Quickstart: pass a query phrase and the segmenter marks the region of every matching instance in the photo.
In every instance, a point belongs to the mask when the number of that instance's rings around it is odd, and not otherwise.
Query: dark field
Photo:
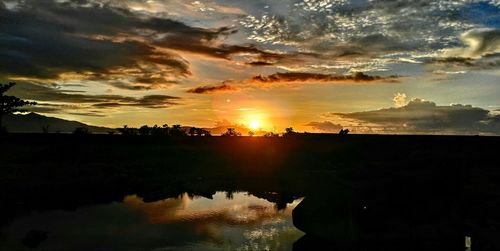
[[[4,237],[1,227],[10,225],[16,218],[33,212],[58,209],[73,210],[82,206],[122,201],[126,195],[137,194],[147,203],[177,197],[184,193],[210,198],[218,191],[234,192],[243,191],[274,203],[277,209],[282,209],[298,198],[306,197],[293,211],[293,224],[307,234],[294,243],[293,250],[310,250],[314,247],[331,250],[464,250],[464,236],[472,237],[472,250],[500,250],[500,171],[498,161],[500,137],[448,136],[301,135],[284,138],[238,137],[151,137],[110,135],[11,134],[0,137],[0,248]],[[43,241],[35,231],[32,238],[26,238],[25,246],[39,246],[43,251]]]

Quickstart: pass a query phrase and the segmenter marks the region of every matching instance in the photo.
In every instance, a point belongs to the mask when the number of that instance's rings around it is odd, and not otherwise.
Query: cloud
[[[63,73],[71,73],[76,79],[107,80],[126,79],[133,81],[140,78],[144,79],[155,73],[160,72],[171,77],[182,77],[190,74],[189,64],[179,57],[170,53],[160,51],[143,39],[136,39],[138,35],[133,30],[148,29],[162,29],[169,29],[173,32],[188,34],[204,34],[204,30],[198,30],[173,21],[160,24],[156,21],[149,19],[141,19],[126,9],[116,9],[106,5],[99,5],[84,1],[77,2],[33,1],[18,2],[16,10],[2,9],[0,14],[4,20],[0,24],[0,31],[2,38],[0,42],[0,76],[13,77],[20,76],[41,79],[59,79]]]
[[[110,83],[113,87],[130,90],[146,90],[163,88],[191,75],[190,64],[174,51],[190,52],[220,59],[233,60],[232,55],[244,54],[251,55],[254,60],[268,61],[282,57],[278,54],[264,51],[252,45],[227,45],[221,40],[237,31],[228,27],[214,28],[200,28],[187,25],[182,22],[129,9],[127,5],[112,1],[108,2],[100,2],[87,0],[75,1],[40,1],[28,0],[16,2],[16,9],[0,8],[2,19],[0,26],[0,77],[7,78],[25,77],[40,80],[84,80]]]
[[[335,124],[329,121],[325,121],[321,122],[310,122],[304,126],[308,126],[311,127],[314,129],[325,132],[339,132],[339,131],[344,128],[339,124]]]
[[[42,102],[42,107],[53,111],[60,110],[72,110],[93,109],[123,107],[133,107],[156,108],[166,108],[174,105],[178,105],[181,98],[167,95],[148,95],[140,97],[136,97],[117,95],[94,95],[73,91],[61,90],[45,85],[26,82],[21,82],[8,92],[21,98],[29,100],[34,100]]]
[[[396,107],[401,107],[407,104],[406,99],[407,98],[406,94],[397,92],[399,93],[395,93],[394,96],[393,100]]]
[[[256,66],[269,66],[274,65],[273,63],[264,61],[254,61],[246,63],[249,65]]]
[[[424,61],[425,63],[430,64],[434,67],[433,73],[444,74],[448,74],[461,73],[467,70],[479,70],[492,69],[500,67],[500,29],[488,29],[482,28],[480,29],[473,29],[466,32],[461,35],[461,40],[465,47],[460,47],[446,48],[438,57],[434,57]]]
[[[386,108],[377,110],[349,113],[343,113],[329,114],[338,116],[343,119],[359,121],[362,127],[364,122],[369,127],[378,128],[382,128],[387,131],[405,133],[441,133],[464,134],[475,134],[479,133],[496,134],[500,134],[500,116],[493,114],[489,111],[478,107],[473,107],[469,105],[455,104],[448,106],[440,106],[433,102],[420,99],[413,99],[404,106],[395,108]]]
[[[188,93],[201,94],[206,94],[218,92],[232,91],[236,90],[236,88],[226,84],[222,84],[222,85],[215,86],[211,86],[207,85],[208,86],[202,86],[194,88],[187,90]]]
[[[498,27],[500,6],[496,0],[466,1],[443,0],[439,1],[411,1],[393,0],[371,1],[316,0],[306,1],[280,1],[280,3],[266,3],[268,8],[245,9],[248,15],[239,21],[247,32],[248,39],[272,46],[280,45],[328,56],[322,63],[336,69],[348,70],[354,68],[358,71],[366,71],[370,68],[380,70],[393,68],[392,63],[407,60],[418,62],[424,57],[438,54],[445,49],[461,46],[465,39],[469,39],[480,44],[474,54],[487,53],[493,49],[484,45],[494,43],[495,32],[485,30],[485,27]],[[350,55],[350,60],[335,60],[338,55]],[[459,36],[466,32],[467,36]],[[481,31],[468,33],[468,31]]]
[[[473,29],[468,31],[464,33],[460,37],[462,41],[466,46],[465,48],[460,48],[446,49],[444,53],[445,56],[453,57],[476,58],[480,58],[484,56],[493,54],[500,53],[500,29],[487,29],[484,28],[480,29]]]
[[[323,74],[300,72],[287,72],[285,73],[275,73],[271,75],[265,76],[261,76],[261,75],[253,77],[251,81],[257,83],[261,83],[302,82],[364,82],[385,81],[394,82],[399,76],[390,76],[386,77],[366,75],[366,74],[359,72],[352,75],[341,75]]]
[[[107,108],[128,106],[132,106],[150,108],[164,108],[169,107],[173,105],[178,105],[177,101],[181,98],[172,96],[164,95],[147,95],[140,98],[135,98],[127,97],[112,95],[101,95],[97,98],[103,99],[100,101],[92,105],[93,107],[102,108]]]
[[[239,80],[225,80],[219,85],[212,85],[202,86],[190,89],[186,92],[191,93],[204,94],[225,91],[234,91],[246,87],[261,87],[265,84],[280,84],[295,83],[299,84],[320,82],[325,83],[357,83],[380,82],[397,82],[400,77],[398,76],[375,76],[369,75],[359,72],[352,75],[345,75],[325,74],[302,72],[286,72],[282,73],[278,72],[267,76],[257,75],[249,79]]]
[[[433,67],[433,73],[443,74],[444,73],[452,74],[459,73],[463,73],[469,70],[482,70],[495,69],[500,67],[500,53],[494,53],[485,55],[479,58],[447,57],[443,57],[433,58],[426,62]]]

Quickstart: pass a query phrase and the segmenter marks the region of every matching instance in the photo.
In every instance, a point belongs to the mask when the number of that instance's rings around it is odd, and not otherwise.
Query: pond
[[[34,211],[26,215],[19,216],[8,225],[0,228],[0,246],[7,250],[26,250],[30,247],[36,247],[36,250],[236,250],[292,250],[292,244],[304,234],[293,226],[291,216],[292,209],[302,200],[298,198],[284,208],[246,192],[217,192],[207,198],[199,196],[191,196],[185,193],[178,197],[149,202],[136,195],[128,195],[120,202],[116,202],[78,207],[73,210],[54,210]]]

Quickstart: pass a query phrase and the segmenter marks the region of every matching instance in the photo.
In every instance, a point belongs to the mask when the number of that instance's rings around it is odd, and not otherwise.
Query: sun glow
[[[252,120],[248,123],[250,124],[248,125],[250,129],[255,130],[260,129],[261,125],[259,121],[257,120]]]

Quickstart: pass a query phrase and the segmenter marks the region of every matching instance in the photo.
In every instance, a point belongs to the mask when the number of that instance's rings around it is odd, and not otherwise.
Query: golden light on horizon
[[[260,121],[259,121],[255,119],[250,121],[248,127],[249,125],[249,128],[253,130],[257,130],[260,129],[261,125]]]

